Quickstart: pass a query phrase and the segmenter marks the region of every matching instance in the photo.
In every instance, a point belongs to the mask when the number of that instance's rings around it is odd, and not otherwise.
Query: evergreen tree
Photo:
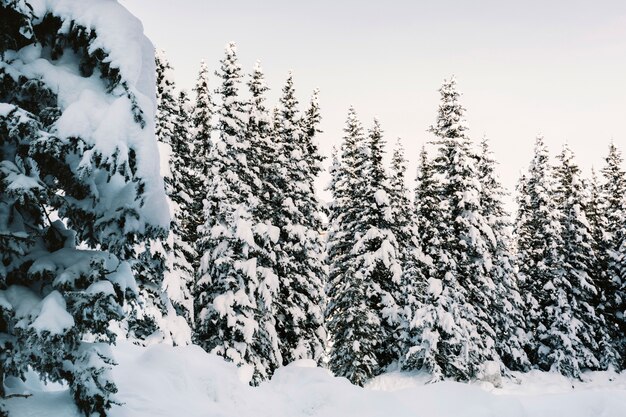
[[[327,246],[329,269],[328,306],[326,312],[327,325],[330,336],[330,369],[337,375],[347,377],[353,384],[362,385],[370,378],[378,374],[381,368],[377,353],[381,340],[379,336],[382,326],[379,315],[372,307],[368,298],[372,294],[371,285],[355,267],[353,248],[357,245],[357,240],[367,232],[366,225],[360,217],[364,210],[363,206],[370,202],[365,199],[367,167],[366,139],[361,125],[353,108],[349,109],[342,146],[341,162],[333,165],[333,179],[331,183],[332,201]]]
[[[280,246],[282,253],[277,263],[277,271],[281,281],[276,302],[278,339],[283,365],[295,360],[307,358],[320,362],[325,352],[326,334],[324,327],[323,312],[325,299],[324,288],[326,280],[323,264],[323,245],[320,233],[322,229],[321,207],[315,194],[314,181],[319,169],[316,164],[320,159],[314,144],[319,118],[316,110],[310,111],[304,122],[299,115],[291,73],[284,87],[275,120],[274,135],[278,148],[278,172],[275,216],[271,222],[280,229]]]
[[[437,248],[441,245],[440,229],[441,216],[440,193],[440,183],[434,173],[433,165],[429,159],[426,149],[422,147],[419,157],[418,169],[416,181],[414,208],[414,221],[418,241],[422,250],[411,259],[415,262],[416,273],[412,276],[405,274],[407,284],[411,290],[407,301],[410,317],[408,324],[408,341],[402,361],[402,366],[404,370],[429,369],[436,381],[442,377],[442,370],[436,359],[436,347],[439,342],[439,332],[436,328],[438,313],[444,314],[447,300],[429,292],[429,283],[438,284],[434,279],[436,271],[434,262],[438,253]],[[437,292],[438,288],[432,287],[433,291]]]
[[[173,136],[176,126],[176,115],[178,110],[178,106],[175,89],[175,82],[173,78],[173,70],[163,50],[156,48],[155,53],[157,92],[157,102],[156,125],[155,133],[160,142],[168,144]]]
[[[249,365],[253,369],[251,383],[256,384],[269,376],[278,364],[278,358],[274,355],[276,342],[267,331],[267,322],[273,318],[262,314],[257,302],[260,279],[264,278],[265,269],[259,263],[259,231],[252,216],[254,201],[252,187],[258,180],[254,171],[249,169],[247,164],[250,147],[249,139],[246,133],[248,120],[245,106],[238,95],[242,76],[233,42],[226,46],[226,55],[221,61],[220,71],[216,74],[222,82],[218,91],[221,101],[217,114],[217,141],[211,149],[211,171],[207,177],[210,181],[204,208],[204,224],[199,228],[201,255],[200,269],[195,287],[195,310],[196,314],[195,341],[206,350],[217,354],[240,365]]]
[[[533,337],[529,343],[528,352],[532,364],[547,370],[557,358],[551,356],[554,347],[545,344],[557,315],[554,304],[559,302],[553,282],[558,279],[560,263],[558,248],[560,244],[560,221],[554,194],[554,187],[548,152],[542,137],[538,136],[536,140],[533,159],[527,175],[523,176],[518,186],[518,210],[516,222],[516,238],[518,250],[518,262],[520,274],[520,286],[526,297],[528,331]]]
[[[147,240],[136,245],[136,259],[133,263],[133,269],[140,291],[137,303],[131,304],[127,319],[128,332],[131,339],[135,339],[137,343],[141,343],[148,338],[157,340],[161,339],[177,345],[190,343],[191,337],[190,323],[192,322],[193,308],[190,291],[193,278],[193,271],[191,262],[195,260],[195,252],[190,244],[184,241],[183,219],[190,205],[187,196],[190,191],[184,188],[191,172],[187,164],[190,157],[188,142],[188,123],[185,106],[186,94],[181,95],[183,102],[179,103],[175,97],[175,84],[172,74],[172,69],[162,50],[157,50],[155,56],[157,88],[156,136],[162,154],[169,156],[167,165],[162,168],[169,205],[171,220],[168,235]]]
[[[401,329],[404,323],[404,312],[399,301],[402,296],[401,278],[402,272],[400,249],[393,230],[396,225],[394,215],[394,211],[390,196],[390,185],[383,164],[384,147],[385,143],[379,121],[375,120],[367,138],[368,154],[365,188],[362,197],[366,202],[359,220],[365,225],[365,233],[357,235],[357,243],[353,249],[355,269],[372,287],[368,300],[372,309],[380,318],[381,327],[376,355],[382,372],[386,366],[399,359],[402,347],[402,334]]]
[[[494,340],[495,333],[489,322],[489,307],[493,298],[494,284],[487,271],[492,262],[489,246],[492,231],[483,216],[480,198],[481,187],[464,120],[464,109],[460,104],[455,79],[444,81],[440,90],[441,102],[436,123],[430,130],[437,138],[438,152],[433,164],[433,172],[441,178],[438,194],[441,215],[436,226],[440,241],[435,248],[427,248],[427,252],[434,252],[434,267],[428,280],[424,306],[413,318],[414,325],[418,327],[421,341],[411,349],[409,361],[416,367],[424,367],[433,373],[435,379],[445,376],[463,380],[479,377],[486,361],[498,360]]]
[[[606,219],[606,223],[601,260],[605,260],[606,264],[607,275],[598,284],[602,295],[603,305],[603,312],[606,318],[615,351],[623,353],[626,349],[626,298],[626,229],[624,225],[626,221],[626,173],[623,167],[623,159],[620,150],[611,142],[605,166],[601,169],[604,179],[601,189]],[[621,353],[621,369],[626,368],[626,355]]]
[[[557,299],[551,331],[552,335],[547,344],[553,348],[550,358],[554,358],[553,367],[566,375],[579,376],[581,369],[598,369],[600,365],[599,357],[600,349],[599,345],[608,346],[608,338],[606,334],[604,320],[595,313],[598,293],[593,275],[597,260],[593,249],[595,245],[585,213],[586,205],[589,199],[571,150],[566,144],[558,158],[559,162],[555,170],[556,187],[555,195],[560,213],[560,243],[558,247],[560,266],[558,279],[553,284]]]
[[[165,176],[166,194],[168,195],[171,216],[170,231],[165,242],[166,258],[164,276],[162,286],[166,301],[167,314],[169,321],[167,328],[172,335],[175,344],[190,343],[190,326],[193,321],[193,302],[191,294],[194,275],[192,263],[196,258],[195,242],[186,241],[185,226],[192,203],[188,181],[193,175],[190,162],[189,141],[189,124],[187,111],[188,101],[186,93],[181,91],[178,98],[174,116],[175,126],[170,142],[169,172]]]
[[[208,186],[211,180],[210,176],[213,163],[211,159],[212,145],[211,133],[213,129],[212,121],[215,110],[215,106],[212,99],[211,92],[209,88],[208,69],[204,61],[201,61],[198,77],[194,88],[195,100],[191,115],[191,149],[192,155],[190,176],[187,180],[188,185],[187,189],[193,202],[185,220],[185,242],[198,242],[199,238],[198,229],[203,222],[204,199],[207,198]],[[194,270],[198,270],[198,260],[193,263]]]
[[[276,329],[276,297],[280,283],[278,276],[279,272],[277,264],[282,254],[278,240],[280,236],[280,229],[272,223],[274,214],[277,209],[274,203],[276,199],[277,191],[276,185],[278,178],[278,149],[274,141],[271,118],[265,104],[268,88],[265,83],[264,75],[259,61],[257,61],[249,78],[248,85],[251,96],[247,111],[248,119],[246,134],[249,144],[247,160],[249,170],[256,175],[251,183],[251,214],[255,227],[257,248],[257,267],[261,273],[259,280],[257,292],[257,301],[258,315],[263,318],[261,331],[267,339],[272,341],[273,355],[276,359],[275,367],[282,363],[282,357],[278,344],[278,335]]]
[[[94,17],[87,8],[76,17],[72,6],[59,12],[52,3],[33,9],[27,2],[1,0],[0,5],[0,138],[0,288],[0,396],[4,396],[4,376],[24,377],[26,372],[35,371],[44,381],[66,383],[79,410],[86,415],[104,416],[115,403],[116,388],[110,372],[114,362],[109,347],[117,338],[109,324],[122,319],[124,301],[136,295],[136,286],[129,264],[135,242],[163,234],[168,219],[151,208],[166,205],[163,185],[154,167],[158,164],[151,99],[138,84],[153,77],[150,66],[144,74],[128,74],[124,68],[142,68],[138,60],[153,53],[140,47],[150,43],[142,37],[132,47],[139,47],[139,58],[130,55],[123,64],[111,58],[121,54],[109,44],[105,28],[110,26],[111,15]],[[115,24],[123,38],[141,32],[125,14],[116,14],[130,26]],[[91,83],[89,94],[80,94],[85,79],[94,74],[103,88]],[[27,61],[23,61],[16,49],[32,44]],[[55,83],[48,86],[47,68],[55,68]],[[77,129],[76,119],[90,121]],[[84,20],[93,22],[94,26],[84,27]],[[32,61],[42,65],[35,69]]]
[[[393,221],[391,225],[391,230],[395,237],[398,244],[398,259],[402,268],[402,277],[400,289],[395,297],[402,310],[401,332],[397,333],[396,344],[400,352],[399,358],[401,362],[409,346],[410,320],[414,312],[418,308],[420,297],[418,290],[424,281],[421,264],[424,260],[416,226],[413,208],[408,196],[408,191],[405,184],[406,166],[403,147],[399,138],[392,154],[389,195]]]
[[[492,264],[488,269],[488,273],[494,285],[494,292],[495,296],[490,307],[491,312],[487,316],[489,324],[495,331],[496,350],[506,367],[513,370],[527,370],[530,365],[525,350],[527,340],[524,302],[519,292],[517,277],[517,268],[513,254],[510,217],[504,207],[504,199],[507,194],[498,180],[495,170],[496,162],[490,149],[488,140],[484,137],[480,145],[480,153],[478,157],[478,177],[481,185],[480,200],[482,215],[489,226],[493,234],[489,242],[489,250],[491,254]]]

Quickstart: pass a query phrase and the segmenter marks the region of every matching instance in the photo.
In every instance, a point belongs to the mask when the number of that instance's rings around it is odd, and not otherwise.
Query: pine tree
[[[488,269],[488,273],[495,286],[494,291],[495,295],[488,318],[489,324],[495,331],[496,350],[506,367],[513,370],[527,370],[530,365],[525,350],[527,342],[524,302],[519,291],[517,279],[517,268],[513,254],[510,217],[504,207],[504,199],[507,194],[498,180],[496,172],[496,162],[490,149],[488,140],[484,137],[480,145],[480,153],[478,157],[478,173],[481,186],[480,197],[480,204],[482,208],[482,215],[492,231],[493,235],[489,243],[489,250],[491,254],[492,264]]]
[[[128,261],[133,256],[134,243],[164,234],[168,219],[152,209],[166,204],[163,185],[154,167],[158,164],[153,121],[150,112],[154,104],[138,84],[153,77],[150,66],[145,74],[127,74],[124,68],[141,68],[136,56],[127,56],[123,66],[111,58],[121,52],[105,48],[110,16],[93,17],[87,9],[77,18],[70,7],[61,13],[51,4],[32,9],[27,2],[2,0],[0,4],[0,107],[0,135],[2,142],[0,149],[0,288],[0,396],[4,396],[4,376],[22,377],[32,369],[45,381],[66,383],[79,410],[86,415],[104,416],[114,404],[116,388],[109,371],[114,363],[109,347],[117,338],[109,324],[122,319],[124,301],[135,296],[136,285]],[[30,57],[43,66],[33,72],[14,49],[33,44]],[[131,26],[116,24],[121,37],[142,32],[124,15],[115,15]],[[88,95],[79,93],[85,78],[98,74],[103,88],[91,87]],[[46,85],[45,69],[52,66],[59,77],[53,85]],[[148,41],[142,37],[132,48],[139,46],[139,58],[153,52],[141,49]],[[75,129],[77,119],[90,120],[80,129]],[[95,24],[88,28],[81,24],[85,19]],[[94,111],[92,100],[97,100],[98,110]],[[62,57],[65,65],[57,65]]]
[[[605,260],[607,275],[598,283],[603,301],[603,310],[609,329],[615,351],[623,353],[626,349],[626,307],[626,229],[624,225],[626,221],[626,173],[623,166],[623,160],[620,150],[611,142],[606,160],[606,165],[601,169],[604,179],[601,189],[606,221],[601,260]],[[626,355],[622,353],[620,369],[626,368]]]
[[[455,79],[445,81],[440,90],[441,100],[436,124],[429,129],[437,138],[438,152],[433,164],[433,171],[442,179],[438,194],[441,216],[436,227],[440,240],[437,246],[426,250],[434,253],[434,270],[429,278],[423,310],[417,312],[413,320],[423,341],[410,350],[413,366],[424,366],[437,378],[444,376],[465,380],[479,377],[487,361],[498,360],[494,340],[494,330],[489,324],[489,307],[493,298],[494,285],[487,271],[492,262],[489,250],[489,243],[492,233],[482,214],[478,174],[464,120],[464,109],[460,104]]]
[[[381,325],[377,353],[378,363],[382,370],[401,356],[402,336],[401,329],[404,323],[404,312],[399,301],[402,295],[401,279],[402,271],[400,249],[393,230],[396,225],[390,195],[390,185],[383,164],[384,147],[385,143],[379,122],[376,118],[367,138],[368,158],[363,198],[366,202],[359,220],[365,225],[364,233],[357,236],[357,243],[353,249],[355,269],[372,288],[368,300],[373,311],[378,315]]]
[[[168,194],[171,217],[170,230],[165,243],[166,256],[164,276],[162,286],[166,301],[167,314],[169,321],[167,328],[172,335],[174,344],[190,343],[190,327],[193,322],[193,302],[191,294],[194,275],[192,263],[197,257],[193,242],[187,241],[184,227],[192,202],[187,182],[193,175],[191,171],[189,145],[190,137],[187,111],[188,101],[186,93],[181,91],[178,98],[173,119],[175,126],[170,142],[169,172],[165,176],[166,194]]]
[[[213,163],[211,159],[212,143],[211,133],[213,129],[212,120],[214,116],[215,108],[209,87],[208,69],[204,61],[201,61],[198,77],[194,89],[195,99],[191,115],[191,151],[193,156],[190,161],[192,169],[187,181],[190,194],[193,204],[188,211],[185,228],[185,242],[199,242],[198,228],[203,224],[202,214],[204,209],[204,200],[207,196],[208,186],[211,180],[210,176]],[[198,270],[198,260],[193,263],[194,270]]]
[[[398,244],[398,259],[402,268],[402,275],[400,291],[394,296],[402,310],[401,317],[402,317],[401,330],[396,337],[396,344],[400,352],[399,358],[401,363],[410,343],[410,321],[414,311],[419,308],[420,294],[418,290],[425,280],[421,265],[424,261],[422,250],[415,221],[413,207],[410,201],[405,183],[406,167],[406,161],[403,147],[399,138],[394,149],[391,162],[390,187],[389,193],[393,221],[391,225],[391,230],[395,237]]]
[[[436,329],[438,313],[445,314],[448,300],[440,297],[438,282],[434,281],[436,272],[434,262],[437,258],[438,253],[437,249],[441,243],[440,235],[442,215],[440,201],[440,183],[434,173],[433,165],[429,159],[426,150],[423,146],[420,153],[416,183],[414,206],[414,219],[417,238],[422,250],[413,257],[416,267],[416,274],[411,279],[410,285],[412,296],[408,300],[408,308],[410,312],[410,319],[408,323],[408,341],[402,361],[402,366],[404,370],[427,369],[432,373],[435,380],[441,379],[442,375],[441,366],[437,363],[436,354],[436,347],[439,342],[440,332]],[[429,283],[433,283],[434,287],[430,288]]]
[[[157,92],[156,135],[161,143],[169,144],[176,128],[176,122],[175,118],[178,110],[178,106],[175,89],[175,83],[173,77],[173,70],[163,50],[156,48],[155,53]]]
[[[183,219],[191,208],[188,199],[189,190],[185,188],[186,182],[192,173],[188,164],[190,158],[188,124],[185,105],[186,95],[182,94],[180,104],[175,97],[175,84],[172,73],[172,69],[163,51],[157,50],[155,56],[157,83],[156,137],[159,144],[161,153],[168,156],[168,165],[162,168],[171,217],[170,227],[168,235],[142,242],[136,246],[137,259],[133,264],[133,270],[140,289],[138,303],[132,304],[127,319],[129,336],[140,344],[147,338],[164,340],[177,345],[190,343],[191,339],[190,323],[192,322],[193,310],[190,289],[193,279],[193,269],[191,264],[195,259],[195,252],[191,244],[184,240]]]
[[[251,183],[251,216],[255,225],[256,241],[258,248],[257,268],[261,273],[259,280],[257,292],[257,298],[258,316],[264,318],[260,329],[266,339],[272,341],[273,350],[272,355],[276,360],[275,366],[282,364],[282,356],[278,345],[279,341],[276,326],[276,298],[279,285],[279,270],[277,264],[282,254],[278,240],[280,236],[280,229],[272,223],[276,208],[274,203],[277,193],[276,185],[278,178],[278,149],[274,140],[272,128],[272,121],[265,103],[267,88],[260,62],[257,61],[249,78],[248,85],[251,96],[247,111],[248,119],[246,134],[249,144],[247,160],[249,170],[255,174],[254,179]],[[273,368],[268,371],[273,372]]]
[[[598,369],[600,365],[598,358],[600,353],[599,341],[603,346],[607,346],[608,340],[606,336],[604,320],[595,313],[598,293],[593,275],[597,260],[593,249],[595,245],[585,213],[586,205],[589,199],[571,150],[566,144],[558,158],[560,163],[555,170],[556,187],[555,195],[560,213],[560,244],[557,249],[559,253],[560,267],[558,279],[554,283],[557,300],[554,322],[550,330],[552,334],[548,342],[555,352],[550,355],[554,358],[553,367],[566,375],[579,376],[581,369]],[[569,341],[564,343],[566,337]]]
[[[379,316],[368,301],[372,286],[355,268],[353,249],[359,236],[363,236],[367,230],[360,217],[363,212],[364,198],[366,187],[365,180],[367,173],[366,139],[361,125],[353,108],[349,109],[342,146],[341,162],[334,164],[333,177],[331,188],[333,199],[327,245],[327,257],[329,265],[328,306],[326,312],[326,320],[330,338],[330,369],[337,375],[347,377],[353,384],[362,385],[370,378],[378,374],[381,368],[377,353],[381,340],[379,336],[382,325]]]
[[[320,158],[314,145],[319,117],[314,109],[303,122],[298,112],[298,105],[293,85],[293,78],[290,73],[283,90],[275,120],[274,136],[278,147],[278,173],[275,217],[271,222],[280,229],[280,246],[282,253],[277,263],[280,280],[279,293],[276,300],[277,328],[283,365],[295,360],[308,358],[320,362],[325,352],[326,333],[324,327],[323,312],[325,299],[324,288],[326,279],[323,264],[323,245],[320,233],[322,229],[321,207],[315,194],[314,181],[319,169],[316,165]]]
[[[554,351],[555,347],[549,345],[550,331],[556,320],[564,319],[556,309],[559,303],[564,304],[566,300],[559,299],[554,282],[558,280],[560,261],[558,250],[560,245],[561,225],[554,195],[554,185],[548,152],[542,136],[536,138],[534,154],[528,173],[523,177],[518,186],[518,211],[515,228],[518,251],[518,262],[520,274],[520,287],[526,296],[528,332],[533,336],[529,344],[528,353],[532,364],[547,371],[557,360]]]
[[[267,378],[278,365],[278,360],[273,353],[276,342],[267,331],[267,322],[273,319],[265,315],[261,316],[258,304],[258,284],[264,273],[264,268],[258,267],[259,255],[258,237],[259,231],[252,215],[253,200],[252,187],[258,180],[254,171],[249,169],[247,164],[250,147],[249,139],[246,133],[248,120],[245,106],[239,96],[239,87],[243,76],[238,62],[234,43],[229,43],[217,75],[222,82],[218,91],[221,101],[217,114],[217,141],[211,149],[211,171],[207,177],[210,181],[204,208],[204,223],[199,230],[201,254],[200,268],[195,287],[195,310],[196,314],[195,341],[206,350],[224,357],[240,366],[247,365],[252,368],[251,384],[256,384]]]
[[[170,145],[171,151],[169,162],[169,169],[172,177],[169,183],[172,188],[168,193],[177,214],[175,218],[180,229],[179,233],[182,240],[180,248],[188,264],[192,265],[192,274],[194,266],[197,262],[196,242],[193,237],[196,232],[199,213],[194,212],[198,203],[194,198],[199,188],[199,178],[195,166],[195,159],[191,149],[193,144],[192,123],[190,116],[191,105],[187,92],[183,90],[178,95],[174,126],[174,131]],[[189,232],[193,229],[194,233]]]

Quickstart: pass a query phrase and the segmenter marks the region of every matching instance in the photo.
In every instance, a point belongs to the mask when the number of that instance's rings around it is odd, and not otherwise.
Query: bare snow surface
[[[309,361],[300,361],[278,370],[272,380],[255,389],[247,385],[245,372],[215,355],[207,354],[197,346],[175,347],[156,345],[145,348],[123,342],[113,349],[119,365],[112,370],[119,389],[118,399],[125,405],[111,409],[110,417],[265,417],[298,417],[302,416],[347,417],[417,416],[438,417],[626,417],[626,375],[603,372],[585,374],[587,382],[572,381],[557,374],[533,372],[524,375],[516,374],[517,381],[505,380],[503,388],[497,389],[488,383],[469,384],[450,382],[427,384],[427,375],[394,372],[379,376],[365,388],[354,387],[345,378],[334,378],[327,370],[319,368]],[[67,391],[61,390],[45,392],[37,381],[28,381],[24,386],[13,381],[12,393],[32,393],[29,398],[11,398],[7,404],[12,415],[26,417],[80,417]]]

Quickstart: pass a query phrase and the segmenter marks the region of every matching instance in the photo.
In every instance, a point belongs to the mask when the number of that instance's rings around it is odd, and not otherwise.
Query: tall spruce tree
[[[167,216],[152,209],[167,203],[157,168],[158,162],[152,114],[154,92],[149,86],[154,77],[154,67],[140,59],[153,53],[141,31],[123,8],[112,6],[108,15],[98,15],[87,7],[78,16],[74,7],[57,8],[57,3],[41,4],[34,8],[27,1],[3,1],[0,5],[0,135],[0,300],[0,398],[5,396],[5,376],[24,378],[26,372],[35,371],[45,382],[66,383],[80,413],[105,416],[116,401],[116,388],[110,371],[114,361],[109,346],[117,339],[109,324],[122,319],[124,301],[136,295],[136,285],[128,261],[134,256],[133,247],[136,242],[162,234],[168,223]],[[107,31],[114,23],[122,40],[128,38],[137,55],[125,55],[120,44],[111,39]],[[28,59],[17,50],[30,45]],[[128,73],[127,68],[143,68],[141,73]],[[53,68],[55,76],[52,84],[49,75]]]
[[[506,367],[512,370],[527,370],[530,364],[525,351],[528,340],[525,322],[525,305],[519,291],[511,231],[512,227],[509,214],[504,208],[504,199],[507,194],[498,180],[496,172],[496,162],[490,149],[486,136],[481,142],[477,168],[481,186],[480,197],[480,203],[482,210],[482,215],[492,231],[492,236],[489,242],[489,250],[491,254],[492,264],[488,269],[488,273],[494,285],[494,292],[495,296],[490,307],[491,312],[488,316],[489,325],[495,330],[496,351]]]
[[[277,269],[280,280],[279,292],[276,299],[277,329],[279,337],[279,345],[283,363],[287,364],[295,360],[309,358],[321,363],[326,349],[326,335],[323,316],[325,297],[324,290],[326,279],[323,263],[323,244],[320,233],[322,229],[321,214],[322,209],[315,194],[314,179],[320,169],[317,165],[320,158],[314,145],[319,121],[316,103],[303,119],[299,116],[292,75],[290,73],[283,89],[274,123],[274,137],[278,146],[277,187],[273,224],[280,228],[280,246],[282,253],[277,263]]]
[[[411,348],[409,362],[416,367],[425,367],[437,379],[443,376],[464,380],[480,377],[486,362],[499,359],[495,349],[495,333],[489,322],[489,307],[493,299],[494,285],[487,268],[492,264],[489,243],[493,233],[483,216],[480,198],[481,187],[464,120],[464,109],[459,102],[460,95],[456,89],[456,81],[452,78],[445,81],[440,90],[441,98],[436,124],[429,129],[437,138],[434,143],[438,146],[437,156],[432,163],[432,170],[441,180],[438,196],[441,215],[436,226],[439,240],[434,248],[424,248],[434,254],[434,267],[429,277],[424,306],[413,318],[421,341]]]
[[[520,284],[527,307],[527,320],[529,333],[533,336],[529,343],[528,352],[531,363],[544,369],[549,369],[554,360],[549,358],[552,348],[544,343],[554,320],[555,313],[552,305],[556,300],[552,282],[557,279],[560,263],[558,252],[560,241],[560,223],[554,193],[554,186],[548,152],[542,136],[538,136],[535,144],[534,155],[527,174],[522,177],[518,185],[518,210],[515,229],[518,252],[518,262],[520,274]]]
[[[248,120],[245,106],[239,95],[239,89],[243,76],[237,59],[235,43],[229,43],[217,75],[221,81],[218,91],[221,100],[217,112],[217,141],[211,148],[211,171],[208,175],[208,192],[204,207],[204,223],[199,229],[200,236],[199,245],[202,255],[199,272],[195,287],[195,308],[196,314],[195,341],[206,350],[224,357],[240,366],[246,365],[252,367],[252,384],[256,384],[269,376],[278,365],[274,347],[277,342],[268,331],[267,322],[273,320],[268,314],[262,315],[257,302],[260,277],[264,275],[264,268],[258,265],[259,257],[258,239],[262,238],[252,216],[255,198],[252,194],[253,184],[258,181],[256,173],[248,168],[248,158],[250,150],[249,138],[246,133]]]
[[[554,292],[555,299],[550,307],[554,315],[548,338],[542,341],[551,348],[552,368],[570,376],[579,376],[582,369],[598,369],[600,365],[601,346],[608,347],[608,339],[603,318],[596,314],[595,308],[599,297],[593,274],[596,268],[595,243],[585,214],[585,210],[589,197],[580,175],[580,170],[575,163],[573,154],[566,144],[558,157],[559,163],[555,169],[556,187],[554,197],[558,205],[560,225],[560,243],[557,248],[560,265],[558,278],[548,285],[547,292]]]
[[[402,268],[402,276],[400,290],[396,296],[396,300],[402,310],[401,316],[402,320],[401,331],[397,332],[396,343],[400,351],[399,360],[403,363],[403,357],[409,346],[410,321],[414,311],[418,308],[420,297],[419,289],[424,281],[421,265],[424,261],[421,245],[418,235],[413,208],[408,195],[408,191],[405,183],[406,167],[407,162],[404,155],[404,149],[399,138],[394,148],[391,163],[391,171],[389,180],[390,186],[389,190],[392,219],[391,229],[398,244],[398,259]]]
[[[606,262],[607,276],[598,282],[603,300],[603,310],[610,332],[613,346],[617,352],[621,352],[621,369],[626,368],[626,340],[624,336],[626,332],[626,230],[625,226],[626,222],[626,175],[623,158],[619,149],[611,142],[605,165],[601,170],[604,180],[601,187],[606,219],[606,226],[602,254]]]
[[[328,305],[326,312],[326,318],[330,339],[330,368],[335,375],[347,377],[354,384],[363,385],[367,380],[380,372],[381,367],[377,353],[382,340],[379,336],[382,328],[380,317],[367,298],[372,294],[371,282],[365,280],[363,273],[357,274],[354,249],[360,236],[364,236],[367,230],[365,223],[361,221],[361,216],[369,200],[364,198],[366,187],[365,179],[368,173],[366,138],[355,111],[351,106],[348,115],[341,150],[341,162],[333,164],[333,178],[331,185],[333,200],[330,213],[330,225],[328,234],[327,249],[329,268]]]
[[[201,61],[197,80],[193,90],[195,94],[195,98],[190,118],[191,122],[191,152],[192,152],[190,177],[187,181],[189,185],[188,191],[193,202],[187,215],[185,230],[186,242],[199,242],[198,228],[203,224],[204,201],[207,197],[208,187],[211,180],[210,175],[213,162],[211,158],[212,152],[212,144],[213,118],[216,110],[209,87],[209,72],[205,62]],[[198,270],[199,265],[197,259],[193,263],[194,270]]]
[[[365,203],[360,218],[365,227],[364,233],[358,235],[356,244],[353,250],[356,273],[372,287],[368,300],[373,311],[378,315],[381,326],[376,354],[381,372],[386,367],[400,358],[402,347],[402,328],[405,320],[404,311],[400,300],[403,296],[401,255],[399,244],[393,230],[396,226],[390,186],[383,164],[385,142],[380,124],[376,118],[368,134],[366,155],[368,155],[364,194]]]
[[[248,122],[246,130],[246,135],[249,146],[247,156],[247,167],[254,175],[251,185],[251,213],[252,221],[255,226],[257,248],[257,268],[260,274],[256,295],[258,312],[259,317],[263,317],[262,326],[260,330],[264,337],[273,343],[273,354],[276,358],[275,366],[282,364],[282,357],[278,344],[278,335],[276,329],[276,298],[280,284],[277,265],[282,253],[279,246],[280,229],[273,224],[273,217],[276,210],[275,203],[277,192],[276,184],[278,179],[278,149],[275,143],[272,128],[272,121],[265,103],[267,88],[261,64],[257,61],[249,78],[248,85],[251,97],[247,107]]]
[[[162,107],[160,113],[165,115],[172,111],[173,129],[168,144],[169,157],[168,164],[168,169],[164,176],[165,186],[168,197],[171,217],[170,230],[164,245],[166,253],[164,274],[162,286],[167,310],[168,323],[167,327],[175,344],[189,343],[191,338],[190,329],[193,322],[193,302],[191,292],[193,284],[194,272],[192,264],[196,257],[195,242],[186,241],[185,226],[189,218],[189,212],[193,203],[190,197],[191,190],[188,182],[193,176],[191,161],[188,107],[189,105],[186,92],[181,91],[176,100],[175,105],[170,109],[169,97],[167,101],[157,100],[158,109]],[[165,144],[165,138],[161,138],[157,133],[157,139]],[[157,111],[157,121],[160,119]]]

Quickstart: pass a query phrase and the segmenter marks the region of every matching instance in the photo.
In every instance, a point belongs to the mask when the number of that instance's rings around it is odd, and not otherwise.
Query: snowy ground
[[[426,376],[396,372],[377,377],[365,389],[352,386],[346,379],[332,377],[329,372],[304,361],[279,370],[272,380],[257,388],[252,388],[243,382],[246,372],[194,346],[173,348],[162,345],[140,348],[124,342],[114,349],[119,364],[114,371],[120,392],[117,397],[125,405],[112,410],[111,417],[228,417],[297,417],[301,416],[348,417],[413,416],[436,417],[509,417],[622,417],[626,416],[626,374],[596,373],[587,374],[588,383],[574,382],[558,375],[536,372],[517,376],[517,382],[505,380],[503,388],[497,389],[489,384],[466,384],[449,382],[425,385]],[[7,402],[13,417],[79,417],[67,392],[58,387],[56,391],[43,392],[41,385],[32,380],[25,387],[10,381],[14,385],[13,392],[28,391],[34,395],[28,398],[12,398]]]

